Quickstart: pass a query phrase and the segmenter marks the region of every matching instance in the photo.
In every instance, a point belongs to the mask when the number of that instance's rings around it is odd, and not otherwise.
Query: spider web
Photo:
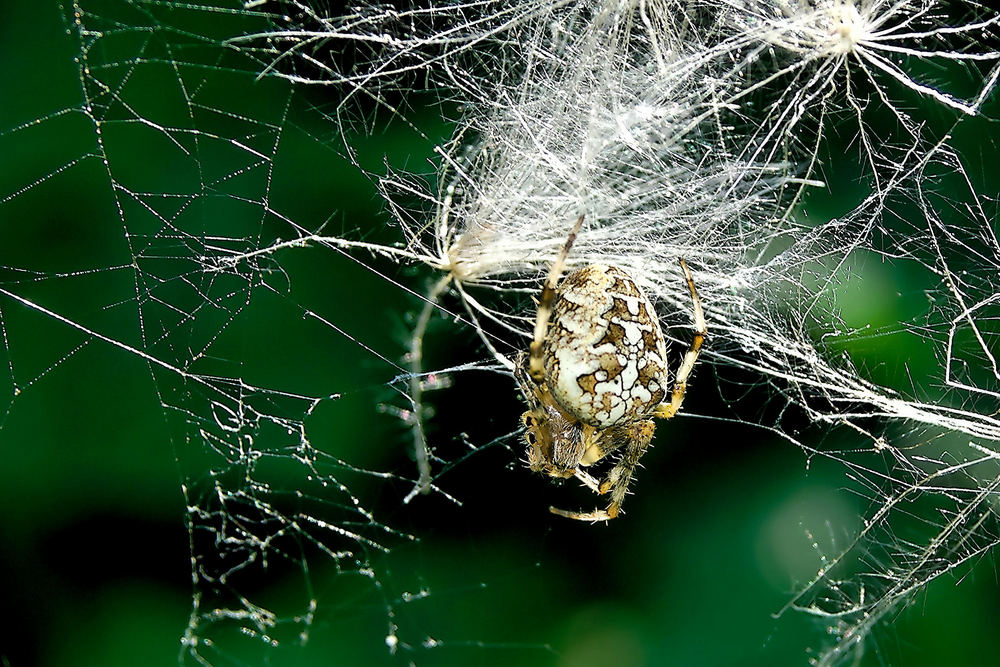
[[[845,83],[843,62],[773,55],[808,49],[818,30],[808,21],[783,23],[772,11],[816,5],[704,3],[708,30],[686,44],[653,44],[676,98],[699,102],[682,111],[634,104],[635,113],[576,123],[605,82],[571,79],[572,65],[511,59],[511,45],[545,44],[561,25],[567,50],[599,61],[606,52],[575,38],[595,15],[574,3],[490,3],[401,11],[369,6],[337,20],[320,3],[187,3],[122,1],[68,3],[36,22],[51,52],[32,55],[53,77],[47,92],[10,106],[3,119],[0,209],[6,222],[0,242],[0,332],[7,376],[0,431],[17,448],[30,448],[31,417],[65,399],[50,384],[64,377],[120,411],[92,404],[76,418],[82,431],[122,429],[138,406],[117,385],[155,401],[154,424],[128,446],[169,450],[180,485],[190,559],[191,611],[177,626],[185,664],[250,664],[324,656],[465,662],[488,654],[547,664],[609,654],[623,663],[695,650],[661,627],[702,624],[735,638],[733,651],[767,642],[762,665],[814,646],[818,662],[838,662],[942,573],[964,574],[1000,540],[995,510],[997,373],[993,359],[997,249],[990,175],[971,139],[992,127],[977,116],[996,81],[991,59],[961,60],[963,53],[989,54],[990,15],[965,19],[978,49],[942,51],[971,90],[943,92],[918,55],[904,70],[870,50]],[[794,447],[750,456],[739,447],[712,444],[714,464],[698,452],[655,453],[619,526],[552,525],[543,511],[569,488],[550,489],[518,468],[517,399],[502,366],[527,340],[532,294],[565,233],[550,217],[577,204],[580,190],[605,224],[582,235],[571,259],[578,264],[615,257],[653,294],[678,351],[688,334],[683,291],[663,259],[690,252],[708,308],[712,343],[686,410],[714,418],[669,425],[672,442],[780,439],[806,453],[807,482]],[[728,497],[773,505],[755,546],[733,549],[740,526]],[[667,165],[682,134],[656,134],[668,113],[713,149]],[[854,292],[881,279],[889,292],[907,271],[911,277],[889,317]],[[766,71],[789,87],[758,114],[718,112],[753,100]],[[738,618],[716,625],[705,620],[733,604],[733,587],[766,588]],[[788,481],[769,499],[742,466],[787,467]],[[589,132],[595,157],[586,178],[561,167]],[[662,56],[676,52],[705,55],[704,77],[688,76]],[[928,97],[973,120],[909,112]],[[486,607],[507,626],[462,623],[458,617]],[[758,562],[764,584],[719,573]],[[842,160],[824,142],[839,131],[854,158]],[[674,217],[660,230],[637,226],[666,207]],[[634,183],[646,172],[658,174],[647,189],[612,182],[622,172]],[[637,82],[624,76],[615,93],[626,108]],[[917,18],[938,12],[935,4],[900,4]],[[710,63],[724,61],[730,79],[751,82],[734,90]],[[534,124],[551,116],[556,89],[566,96],[552,125]],[[510,78],[488,89],[481,78],[500,69]],[[539,624],[529,613],[545,605],[557,620]],[[463,103],[487,110],[482,123],[466,114]],[[808,614],[769,619],[770,611],[795,608]],[[445,249],[462,256],[464,274],[447,262]],[[834,195],[805,194],[821,178]],[[440,246],[458,228],[467,245]],[[643,20],[674,34],[653,10]],[[512,233],[499,222],[535,220]],[[838,106],[834,92],[842,84],[852,93]],[[605,147],[621,137],[621,155]],[[718,647],[716,661],[736,659]]]
[[[308,576],[310,560],[319,557],[323,568],[368,581],[376,593],[380,584],[370,566],[373,556],[414,538],[379,521],[373,513],[374,493],[397,476],[379,469],[380,457],[362,450],[378,428],[335,454],[313,444],[312,430],[345,411],[355,410],[354,429],[362,429],[366,413],[355,404],[392,402],[392,379],[404,369],[371,345],[392,349],[383,335],[363,343],[344,326],[365,304],[351,301],[371,277],[354,275],[352,291],[344,283],[321,285],[322,267],[309,280],[316,294],[293,294],[289,287],[297,272],[317,269],[283,267],[259,250],[301,235],[286,213],[299,209],[311,184],[280,166],[294,159],[314,159],[327,166],[341,160],[294,124],[291,87],[278,80],[253,80],[259,65],[207,36],[262,25],[263,17],[234,6],[217,8],[114,2],[63,7],[71,57],[53,71],[76,79],[78,102],[15,126],[4,134],[5,155],[31,155],[33,146],[46,146],[45,154],[6,174],[5,218],[50,221],[4,242],[2,332],[8,375],[2,425],[15,434],[22,405],[49,376],[91,364],[95,346],[114,350],[112,384],[139,372],[134,361],[146,366],[147,390],[162,405],[159,446],[172,442],[187,516],[194,600],[181,657],[212,662],[227,657],[215,649],[228,626],[265,644],[307,639],[317,601]],[[278,579],[299,574],[298,599],[287,615],[258,605],[244,593],[265,572]],[[310,212],[298,211],[316,227],[355,183],[314,183],[325,191]],[[326,339],[308,360],[292,352],[298,339],[316,336]],[[265,339],[270,318],[281,320],[282,352]],[[85,252],[77,254],[57,240],[52,235],[76,236]],[[72,204],[57,212],[45,201],[70,196]],[[35,335],[52,345],[32,347],[21,341]],[[324,310],[308,306],[310,298],[325,300]],[[357,366],[342,363],[358,353],[364,356]],[[386,602],[383,634],[391,635]],[[349,265],[339,280],[358,270]]]

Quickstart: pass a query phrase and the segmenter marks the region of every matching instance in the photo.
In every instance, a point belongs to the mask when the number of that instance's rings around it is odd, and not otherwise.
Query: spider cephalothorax
[[[638,461],[648,447],[655,429],[652,417],[669,418],[675,415],[684,397],[687,382],[706,334],[705,320],[690,271],[682,258],[680,265],[694,304],[695,336],[678,369],[670,393],[663,334],[653,306],[630,276],[621,268],[605,265],[591,265],[571,273],[560,283],[561,267],[583,222],[581,216],[552,267],[538,306],[534,338],[528,355],[520,356],[515,374],[530,406],[523,416],[529,468],[559,478],[576,477],[598,494],[611,493],[607,509],[584,513],[549,508],[556,514],[582,520],[606,520],[617,516]],[[607,454],[623,448],[622,456],[600,484],[581,468],[602,460]]]

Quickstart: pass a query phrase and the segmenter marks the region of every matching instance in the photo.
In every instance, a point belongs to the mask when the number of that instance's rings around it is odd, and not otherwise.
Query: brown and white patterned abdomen
[[[667,384],[665,346],[656,314],[651,304],[632,279],[618,267],[592,264],[569,275],[558,285],[544,350],[546,382],[552,395],[564,410],[582,422],[601,429],[640,419],[652,411],[664,398]]]

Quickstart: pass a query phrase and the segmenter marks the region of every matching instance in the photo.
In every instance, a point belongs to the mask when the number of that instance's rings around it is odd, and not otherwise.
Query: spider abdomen
[[[567,275],[557,289],[544,350],[545,379],[552,395],[563,409],[581,422],[602,429],[638,420],[649,414],[664,399],[667,384],[664,339],[655,311],[650,302],[629,275],[615,266],[591,265]]]

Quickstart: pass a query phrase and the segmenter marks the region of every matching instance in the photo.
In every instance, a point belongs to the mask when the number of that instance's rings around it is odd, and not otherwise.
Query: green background
[[[844,468],[805,457],[797,447],[757,428],[690,416],[662,425],[620,519],[601,527],[560,520],[544,511],[548,505],[588,507],[594,500],[573,485],[555,486],[523,469],[516,441],[485,447],[470,456],[460,434],[479,446],[513,430],[522,409],[509,378],[482,372],[455,373],[450,387],[429,392],[431,439],[445,460],[463,459],[436,480],[462,507],[433,495],[402,504],[406,484],[349,477],[379,520],[420,540],[393,539],[390,554],[367,553],[379,585],[350,566],[341,574],[326,560],[311,558],[309,580],[319,605],[305,645],[283,638],[277,649],[219,623],[218,649],[206,652],[216,664],[331,665],[387,664],[652,665],[805,665],[809,648],[824,645],[824,627],[814,618],[792,612],[772,617],[820,564],[813,538],[829,557],[871,508],[850,491]],[[123,349],[93,340],[0,294],[5,344],[0,350],[0,397],[0,594],[7,618],[0,624],[0,665],[176,665],[191,607],[192,590],[182,482],[197,480],[201,455],[160,405],[175,383]],[[124,343],[138,344],[137,311],[129,254],[104,168],[94,157],[56,169],[94,151],[93,125],[78,112],[82,104],[78,36],[67,31],[58,6],[47,2],[4,4],[0,32],[0,129],[46,119],[37,125],[5,133],[0,140],[0,198],[42,178],[37,186],[0,204],[0,286]],[[394,403],[394,367],[333,330],[302,320],[300,306],[313,309],[393,362],[400,364],[419,299],[366,269],[366,264],[419,292],[435,277],[420,269],[398,269],[383,259],[313,247],[279,256],[285,293],[262,289],[211,348],[213,371],[260,386],[342,398],[324,402],[306,422],[311,442],[354,465],[413,476],[405,426],[378,406]],[[290,99],[285,83],[207,70],[204,98],[269,119],[285,127],[269,188],[271,207],[306,227],[386,243],[396,238],[371,181],[336,151],[335,90],[299,91]],[[864,665],[996,664],[998,601],[994,565],[989,558],[935,582],[868,642]],[[191,166],[140,126],[107,130],[115,169],[161,194],[191,188]],[[362,166],[379,172],[382,163],[429,174],[432,145],[449,134],[417,108],[412,111],[429,138],[392,123],[347,130]],[[155,64],[163,54],[153,45],[122,97],[139,115],[183,123],[170,68]],[[846,345],[850,354],[889,383],[906,381],[901,360],[920,356],[920,339],[886,335]],[[470,330],[434,317],[427,336],[427,368],[441,368],[483,357]],[[276,567],[245,582],[243,592],[291,615],[303,612],[302,573]],[[845,288],[840,305],[848,324],[898,322],[898,299],[876,299],[870,289]],[[720,389],[750,379],[702,365],[685,406],[689,415],[720,415]],[[239,236],[256,232],[254,213],[208,206],[201,214],[208,234]],[[887,265],[867,267],[889,292],[919,299],[922,287]],[[808,201],[809,216],[820,219],[844,212],[843,199],[831,196]],[[402,646],[395,657],[385,647],[391,606]],[[743,399],[766,415],[770,392],[761,387]],[[225,170],[229,156],[204,153],[199,162]],[[162,289],[178,301],[195,298],[174,281]],[[226,192],[259,192],[261,183],[250,177]],[[127,211],[133,234],[142,234],[142,212]],[[129,13],[109,2],[96,7],[127,20]],[[168,277],[185,269],[177,259],[163,266]],[[831,184],[836,193],[851,191],[850,177]],[[987,155],[995,148],[989,139],[973,149]],[[116,60],[111,46],[93,59]],[[156,20],[192,21],[178,12]],[[127,113],[109,102],[108,117]],[[443,306],[455,312],[460,305],[446,296]],[[802,438],[819,437],[803,424]]]

